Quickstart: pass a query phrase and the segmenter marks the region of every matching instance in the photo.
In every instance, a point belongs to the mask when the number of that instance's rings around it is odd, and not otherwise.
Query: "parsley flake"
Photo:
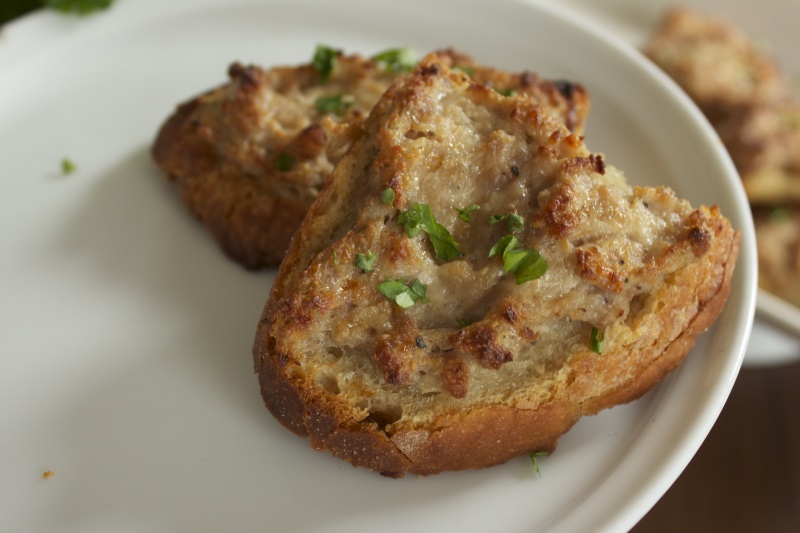
[[[600,335],[598,328],[592,328],[590,340],[590,347],[592,351],[598,354],[602,354],[603,347],[604,343],[604,335]]]
[[[475,72],[476,71],[475,67],[460,65],[456,65],[454,68],[463,72],[469,76],[472,76]]]
[[[547,271],[549,266],[545,259],[536,250],[523,248],[516,248],[520,241],[512,235],[506,235],[497,242],[491,249],[489,253],[489,258],[498,255],[503,259],[504,266],[503,273],[513,272],[517,285],[537,279],[544,275]]]
[[[500,95],[508,97],[513,96],[517,93],[514,89],[506,89],[504,90],[497,90],[497,91]]]
[[[471,217],[470,215],[472,211],[480,210],[480,206],[476,204],[472,204],[464,208],[453,207],[458,213],[459,218],[467,223],[471,222]]]
[[[317,45],[311,64],[314,69],[319,75],[322,83],[326,82],[330,77],[333,71],[335,59],[341,53],[339,50],[323,45]]]
[[[351,96],[346,96],[342,94],[331,96],[323,96],[316,99],[315,104],[316,108],[322,113],[333,113],[339,116],[343,116],[349,107],[350,107],[354,104],[354,100]]]
[[[371,59],[383,65],[384,70],[388,72],[399,72],[412,70],[416,62],[416,53],[410,48],[405,47],[403,48],[389,49],[374,55]]]
[[[503,220],[507,220],[507,231],[512,232],[517,231],[523,228],[524,224],[524,219],[519,215],[515,213],[511,213],[503,215],[497,214],[492,215],[489,219],[489,224],[495,224]]]
[[[275,162],[275,167],[278,171],[283,172],[287,172],[293,169],[295,161],[294,157],[290,154],[285,152],[281,152],[278,156]]]
[[[63,158],[61,162],[61,171],[63,175],[68,175],[74,172],[77,168],[75,164],[71,160],[67,158]]]
[[[533,465],[534,468],[538,476],[541,477],[541,474],[538,466],[537,457],[546,456],[550,455],[546,452],[538,451],[540,452],[532,452],[529,456]]]
[[[100,10],[107,9],[111,5],[113,0],[45,0],[44,3],[47,7],[57,10],[63,13],[74,13],[80,15],[86,15]]]
[[[401,224],[409,237],[414,237],[421,229],[427,233],[434,248],[435,256],[440,259],[447,261],[459,258],[463,255],[458,248],[458,245],[448,230],[436,221],[431,210],[430,206],[426,204],[417,203],[412,205],[411,209],[400,214],[398,218],[398,223]]]
[[[430,303],[426,296],[427,286],[415,278],[410,285],[406,285],[404,279],[393,280],[389,278],[385,281],[377,286],[377,290],[388,299],[393,301],[399,306],[403,308],[407,308],[412,306],[416,303]]]
[[[389,188],[385,188],[381,193],[381,202],[385,205],[392,206],[394,202],[395,196],[393,189]]]
[[[355,263],[356,267],[365,272],[370,272],[374,270],[374,264],[378,255],[368,250],[366,254],[362,253],[358,253],[356,256]]]

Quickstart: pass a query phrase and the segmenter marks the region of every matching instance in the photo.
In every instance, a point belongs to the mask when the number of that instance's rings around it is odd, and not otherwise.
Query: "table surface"
[[[745,368],[740,372],[730,397],[711,432],[691,462],[671,488],[633,530],[635,533],[724,531],[729,532],[800,532],[800,408],[800,362],[791,365],[762,368]]]

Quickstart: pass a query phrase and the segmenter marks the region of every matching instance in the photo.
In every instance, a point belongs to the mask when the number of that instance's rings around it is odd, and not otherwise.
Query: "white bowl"
[[[4,27],[0,48],[0,188],[2,334],[0,344],[0,424],[3,429],[1,490],[5,531],[52,531],[228,530],[235,531],[596,531],[629,529],[669,487],[698,448],[721,410],[741,363],[754,311],[756,277],[754,233],[746,201],[730,162],[709,127],[682,93],[635,51],[547,4],[518,2],[390,0],[300,1],[128,0],[86,19],[41,12]],[[150,161],[147,149],[160,123],[179,101],[221,82],[232,60],[269,65],[307,61],[318,42],[367,53],[408,44],[421,52],[452,45],[491,65],[581,81],[593,94],[587,144],[639,184],[667,184],[694,203],[717,203],[744,237],[728,306],[682,367],[643,399],[584,420],[563,438],[554,456],[539,459],[540,478],[526,456],[491,469],[400,480],[385,479],[317,452],[279,426],[262,406],[249,355],[253,332],[273,274],[251,274],[223,258],[212,241],[188,215]],[[58,174],[62,157],[72,158],[78,170],[64,177]]]

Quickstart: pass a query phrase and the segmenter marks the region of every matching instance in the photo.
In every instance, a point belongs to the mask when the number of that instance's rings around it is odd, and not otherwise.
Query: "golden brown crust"
[[[253,352],[266,406],[287,428],[310,437],[312,447],[388,475],[423,474],[493,465],[532,451],[553,451],[560,436],[581,417],[643,395],[684,359],[697,337],[718,316],[727,297],[740,238],[716,207],[693,209],[668,189],[628,188],[619,172],[586,149],[580,139],[527,98],[502,96],[452,68],[452,59],[431,55],[408,78],[388,90],[364,125],[364,133],[336,168],[330,182],[302,224],[279,271],[257,331]],[[513,233],[522,249],[537,249],[551,266],[541,278],[520,284],[487,251],[507,233]],[[398,222],[400,214],[419,204],[427,205],[458,244],[460,255],[449,262],[437,257],[425,232],[409,237]],[[375,289],[385,279],[415,279],[427,284],[426,302],[402,308]],[[514,212],[524,221],[520,230],[489,222],[491,215]],[[372,271],[364,272],[353,264],[357,254],[368,251],[378,256]],[[469,223],[459,218],[453,206],[480,205]],[[602,332],[605,344],[601,354],[589,348],[592,329]],[[381,192],[390,186],[395,195],[392,206],[381,202]]]
[[[403,73],[387,72],[376,62],[356,55],[339,55],[330,79],[323,83],[310,65],[266,69],[234,63],[229,70],[230,82],[181,105],[166,121],[157,135],[152,151],[154,159],[170,180],[176,184],[183,203],[208,229],[228,256],[252,269],[279,264],[297,227],[376,101],[388,86]],[[494,86],[497,90],[518,92],[540,101],[548,111],[565,119],[576,132],[582,132],[589,109],[589,97],[583,86],[565,81],[550,82],[530,73],[516,74],[477,65],[470,57],[454,50],[441,52],[474,76],[476,81]],[[353,100],[343,116],[320,112],[314,103],[318,97],[342,95]]]

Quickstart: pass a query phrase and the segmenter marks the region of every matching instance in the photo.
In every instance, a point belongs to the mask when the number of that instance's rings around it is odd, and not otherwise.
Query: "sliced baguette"
[[[452,58],[434,54],[425,58],[410,77],[391,87],[382,97],[301,226],[281,267],[257,330],[253,353],[263,398],[271,413],[292,432],[309,438],[312,447],[392,477],[490,466],[533,451],[552,452],[560,436],[583,416],[642,396],[682,362],[697,338],[720,314],[727,297],[741,237],[715,207],[695,209],[665,188],[629,188],[621,173],[587,150],[580,138],[527,97],[502,95],[453,68]],[[429,205],[438,223],[450,231],[463,256],[447,261],[437,258],[430,238],[423,230],[411,238],[397,220],[415,204]],[[518,249],[537,249],[550,266],[541,278],[518,284],[501,257],[488,257],[493,246],[510,232],[518,238]],[[376,289],[388,279],[427,284],[426,298],[405,309]],[[491,224],[491,215],[514,213],[523,218],[523,228],[514,230],[507,219]],[[358,254],[375,253],[373,270],[358,268]],[[478,204],[466,223],[455,209]],[[601,351],[590,348],[594,328],[604,343]]]

